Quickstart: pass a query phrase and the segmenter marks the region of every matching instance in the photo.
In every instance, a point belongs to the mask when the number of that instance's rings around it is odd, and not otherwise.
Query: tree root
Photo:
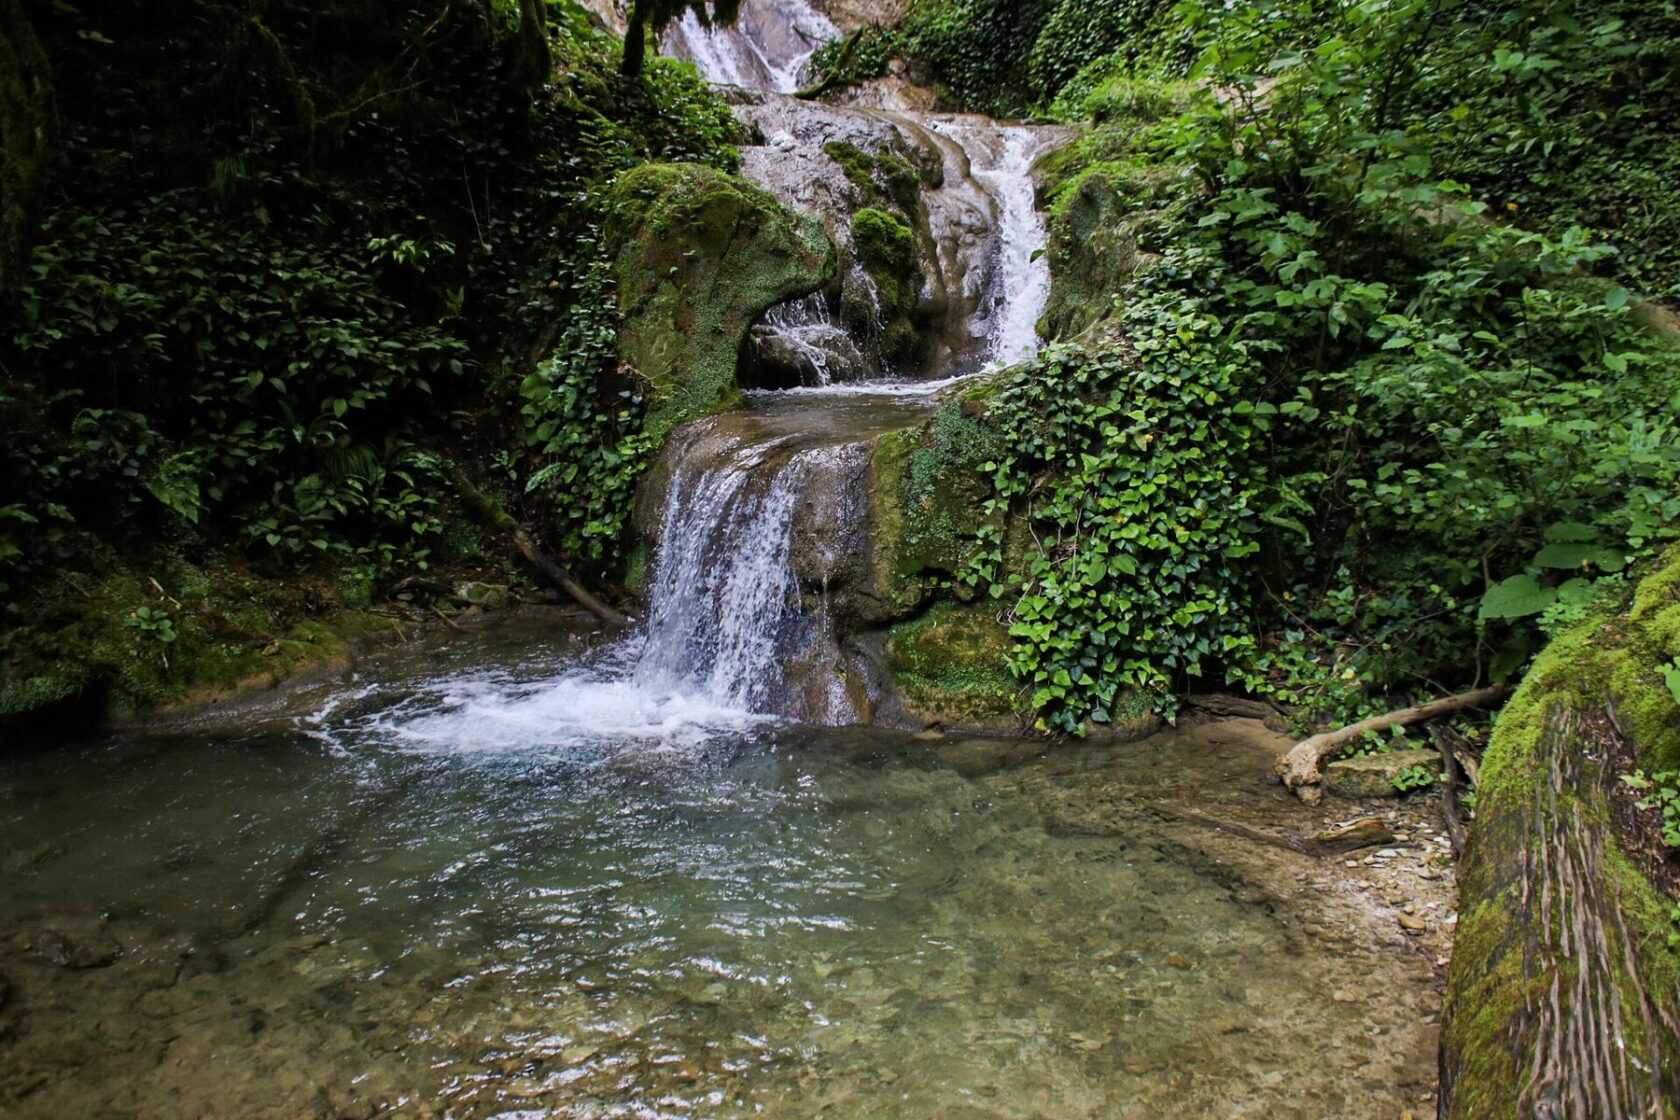
[[[1322,767],[1325,760],[1343,746],[1360,738],[1367,732],[1424,721],[1470,708],[1486,705],[1503,698],[1510,691],[1506,685],[1498,684],[1370,718],[1336,730],[1316,735],[1299,742],[1277,762],[1275,771],[1286,786],[1305,802],[1316,802],[1322,794]]]

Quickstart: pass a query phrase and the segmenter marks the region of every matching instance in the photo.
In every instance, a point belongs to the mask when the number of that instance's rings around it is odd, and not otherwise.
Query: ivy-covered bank
[[[1661,255],[1620,253],[1586,226],[1523,229],[1520,208],[1491,207],[1465,184],[1443,177],[1422,86],[1447,77],[1393,62],[1414,42],[1436,50],[1432,5],[1356,6],[1324,23],[1305,5],[1258,4],[1178,13],[1202,54],[1194,83],[1137,76],[1138,62],[1116,55],[1058,91],[1058,111],[1087,121],[1078,138],[1039,163],[1055,284],[1042,328],[1062,343],[996,381],[986,400],[965,406],[966,446],[999,449],[973,464],[949,460],[949,472],[980,471],[986,505],[965,523],[966,561],[945,578],[953,589],[989,593],[1016,637],[1011,659],[1042,726],[1072,732],[1100,722],[1130,695],[1170,716],[1179,691],[1221,681],[1270,698],[1306,724],[1349,719],[1402,698],[1515,676],[1547,636],[1579,618],[1595,595],[1617,593],[1627,567],[1655,554],[1680,525],[1680,453],[1673,419],[1680,394],[1680,346],[1631,278]],[[1519,102],[1555,96],[1549,83],[1494,92],[1460,72],[1454,90],[1515,128]],[[1630,44],[1609,89],[1626,95],[1662,42]],[[1569,25],[1559,5],[1555,71],[1604,29]],[[1640,117],[1670,94],[1662,85],[1616,111]],[[927,436],[925,477],[941,440]],[[1506,66],[1492,46],[1479,66]]]
[[[0,717],[11,721],[75,702],[77,712],[141,711],[342,654],[346,642],[458,604],[462,584],[529,584],[508,545],[456,493],[455,479],[472,479],[587,581],[609,589],[622,577],[631,495],[656,433],[643,433],[649,413],[668,425],[690,390],[645,354],[621,365],[615,271],[606,233],[650,176],[704,183],[689,208],[713,222],[720,197],[767,203],[732,176],[739,125],[688,65],[655,59],[635,80],[618,75],[620,45],[573,2],[222,5],[193,0],[95,5],[8,3],[7,45],[24,65],[46,60],[52,128],[25,127],[42,102],[6,101],[7,170],[38,172],[30,220],[26,268],[8,258],[0,364]],[[747,316],[822,271],[827,246],[803,232],[807,262],[727,314]],[[16,75],[36,94],[40,68]]]

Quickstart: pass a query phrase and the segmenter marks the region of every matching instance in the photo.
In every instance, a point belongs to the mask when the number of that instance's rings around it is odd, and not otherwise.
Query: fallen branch
[[[1346,744],[1356,741],[1367,733],[1429,720],[1470,708],[1489,704],[1504,697],[1510,689],[1500,684],[1478,689],[1370,718],[1345,727],[1300,741],[1277,762],[1275,771],[1286,786],[1305,802],[1316,802],[1321,795],[1322,767],[1325,760]]]
[[[474,487],[457,468],[451,472],[453,482],[460,493],[483,520],[495,529],[508,533],[519,551],[545,578],[572,597],[577,603],[603,622],[615,627],[626,628],[634,624],[632,619],[608,606],[577,582],[565,568],[545,553],[527,531],[494,500]]]

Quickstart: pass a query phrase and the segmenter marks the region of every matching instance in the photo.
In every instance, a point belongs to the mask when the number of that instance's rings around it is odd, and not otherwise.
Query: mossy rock
[[[1002,452],[995,434],[978,415],[979,406],[952,401],[921,426],[881,436],[872,452],[873,558],[875,592],[891,617],[916,609],[936,583],[950,584],[954,593],[963,595],[969,586],[960,578],[980,546],[979,532],[989,521],[982,507],[991,490],[979,465]]]
[[[1048,339],[1069,339],[1112,316],[1118,308],[1117,298],[1129,280],[1152,256],[1144,250],[1145,233],[1155,217],[1154,207],[1162,200],[1168,173],[1129,161],[1104,161],[1081,169],[1054,188],[1049,206],[1047,255],[1052,279],[1051,289],[1038,330]]]
[[[865,206],[881,207],[894,206],[905,216],[914,215],[918,211],[920,191],[927,178],[906,160],[890,151],[868,152],[850,143],[833,141],[823,145],[823,151],[838,164],[848,181],[856,190],[858,200]]]
[[[0,639],[0,723],[36,725],[72,716],[86,724],[148,716],[217,701],[242,692],[268,689],[299,674],[346,664],[354,640],[390,631],[386,619],[336,602],[313,579],[256,578],[230,568],[206,570],[164,556],[147,565],[157,580],[120,566],[97,576],[66,575],[59,584],[42,588],[30,605],[32,624],[7,630]],[[141,607],[169,620],[170,641],[134,622]]]
[[[819,290],[836,275],[834,247],[817,221],[788,210],[769,194],[737,176],[698,164],[647,164],[623,173],[614,184],[606,239],[614,259],[622,322],[619,338],[620,355],[646,379],[655,405],[646,428],[657,440],[678,423],[732,406],[739,398],[736,373],[739,352],[753,323],[772,305]]]
[[[858,264],[874,285],[879,304],[875,311],[883,339],[883,355],[891,360],[909,357],[921,343],[914,319],[921,283],[915,233],[909,224],[894,212],[866,206],[852,216],[850,230]]]
[[[1012,644],[1006,625],[996,619],[992,603],[938,603],[923,616],[890,629],[885,649],[887,668],[903,714],[913,723],[1012,731],[1019,730],[1026,722],[1021,691],[1009,670],[1007,658]]]

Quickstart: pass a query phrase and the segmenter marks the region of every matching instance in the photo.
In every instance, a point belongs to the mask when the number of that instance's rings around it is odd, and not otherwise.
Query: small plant
[[[1419,764],[1403,768],[1392,781],[1394,788],[1403,793],[1430,787],[1440,780],[1441,775],[1431,766]]]
[[[136,631],[143,646],[155,643],[164,667],[168,668],[167,646],[177,639],[172,617],[163,609],[142,606],[133,611],[127,619],[127,625]]]
[[[1662,832],[1664,843],[1670,847],[1680,848],[1680,771],[1660,771],[1648,775],[1641,769],[1620,778],[1624,784],[1642,794],[1637,806],[1643,810],[1658,809],[1662,812]]]
[[[1661,668],[1667,686],[1676,703],[1680,705],[1680,658],[1676,658],[1671,664]]]

